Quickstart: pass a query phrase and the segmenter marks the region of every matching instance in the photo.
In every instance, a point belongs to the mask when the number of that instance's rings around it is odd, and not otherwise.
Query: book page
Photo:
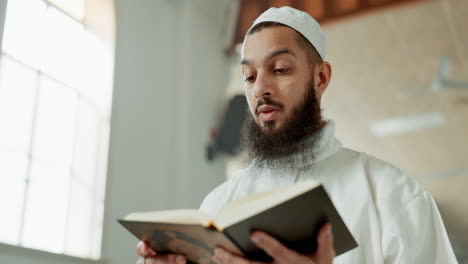
[[[207,227],[211,225],[212,219],[207,215],[197,210],[191,209],[178,209],[174,210],[169,210],[146,212],[140,212],[132,213],[126,216],[123,220],[130,221],[146,222],[157,223],[162,223],[185,224],[196,224],[201,225]]]
[[[284,187],[269,191],[253,194],[240,199],[233,202],[221,211],[215,219],[214,225],[220,230],[221,230],[233,224],[241,221],[259,213],[267,210],[277,205],[282,203],[319,186],[320,185],[317,181],[311,180],[288,185]]]

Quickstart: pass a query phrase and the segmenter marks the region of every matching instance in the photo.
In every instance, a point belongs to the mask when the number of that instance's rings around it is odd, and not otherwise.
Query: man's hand
[[[261,248],[271,256],[276,264],[296,263],[301,264],[331,264],[335,256],[335,252],[333,246],[333,235],[331,229],[331,224],[327,223],[321,228],[317,239],[318,247],[315,253],[310,256],[301,255],[294,251],[284,246],[274,238],[263,232],[257,231],[251,234],[251,239],[257,246]],[[216,248],[213,258],[213,261],[220,264],[228,264],[232,263],[241,264],[259,264],[260,262],[251,261],[242,257],[233,254],[221,248]]]
[[[142,241],[141,241],[137,244],[136,251],[137,253],[140,257],[136,263],[137,264],[185,264],[186,260],[185,256],[177,254],[158,254],[150,248],[147,244]]]

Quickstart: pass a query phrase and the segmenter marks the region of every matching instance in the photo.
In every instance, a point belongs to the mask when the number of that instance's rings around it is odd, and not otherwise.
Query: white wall
[[[6,6],[7,0],[0,0],[0,48],[1,50],[3,36],[3,32],[5,17],[6,10]]]
[[[135,249],[137,240],[117,223],[116,219],[132,211],[182,207],[196,208],[209,191],[223,181],[225,173],[224,161],[220,160],[212,164],[205,161],[205,145],[208,141],[209,128],[216,125],[228,77],[228,59],[224,56],[222,43],[224,7],[229,0],[116,0],[117,32],[113,103],[103,241],[103,260],[98,263],[136,263]],[[93,263],[95,262],[0,244],[0,263],[16,264],[37,263],[59,264],[68,263]],[[0,24],[4,19],[5,0],[0,0]]]
[[[105,233],[104,253],[109,263],[134,263],[136,240],[114,220],[132,211],[180,207],[197,207],[209,190],[223,181],[225,172],[223,162],[209,163],[205,162],[205,145],[208,139],[208,129],[215,124],[228,75],[228,63],[223,54],[222,40],[222,24],[225,1],[163,0],[141,0],[137,1],[121,0],[117,2],[117,32],[115,78],[109,164],[109,173]]]

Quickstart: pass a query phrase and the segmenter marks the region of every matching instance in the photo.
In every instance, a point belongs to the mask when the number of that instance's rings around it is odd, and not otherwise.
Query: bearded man
[[[328,224],[322,227],[317,238],[318,250],[311,256],[301,255],[285,247],[274,238],[260,231],[254,232],[251,237],[252,241],[274,258],[274,263],[346,264],[411,263],[457,263],[436,205],[431,195],[397,168],[372,156],[345,148],[334,135],[334,122],[322,118],[320,105],[321,99],[331,79],[331,65],[325,61],[325,39],[318,23],[308,14],[289,7],[269,9],[257,18],[244,39],[241,66],[250,113],[243,127],[243,143],[250,159],[249,165],[210,193],[203,201],[200,210],[213,216],[231,202],[247,195],[311,179],[318,181],[324,186],[360,247],[334,258],[332,227]],[[142,263],[185,263],[185,257],[174,254],[158,255],[141,242],[136,247]],[[213,261],[220,264],[235,263],[256,263],[219,248],[214,251]]]

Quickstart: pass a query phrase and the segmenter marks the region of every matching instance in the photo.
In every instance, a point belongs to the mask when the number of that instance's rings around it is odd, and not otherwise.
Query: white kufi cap
[[[323,33],[318,23],[315,19],[305,12],[292,8],[288,6],[278,8],[272,7],[267,10],[258,17],[250,28],[248,32],[256,25],[263,22],[276,22],[287,26],[295,30],[301,34],[309,41],[319,54],[323,61],[325,61],[326,41]]]

